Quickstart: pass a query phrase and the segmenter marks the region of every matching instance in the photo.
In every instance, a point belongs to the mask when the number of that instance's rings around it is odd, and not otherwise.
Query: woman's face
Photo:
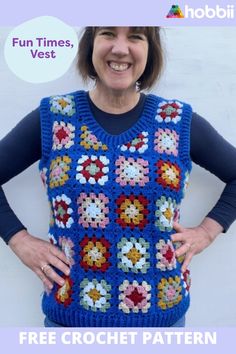
[[[130,27],[102,27],[97,30],[95,35],[92,60],[95,70],[98,76],[97,81],[98,87],[118,91],[124,91],[128,89],[136,90],[136,83],[144,71],[146,66],[148,54],[148,41],[146,37],[143,33],[135,31]]]

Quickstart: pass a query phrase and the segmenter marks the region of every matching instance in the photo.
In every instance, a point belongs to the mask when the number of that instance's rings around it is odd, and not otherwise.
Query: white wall
[[[205,117],[227,140],[236,146],[236,107],[235,103],[236,91],[236,48],[234,44],[236,36],[236,28],[169,28],[165,30],[164,37],[166,43],[167,65],[165,73],[161,81],[153,92],[168,98],[176,98],[191,103],[195,111]],[[211,247],[193,259],[191,266],[192,278],[192,302],[187,318],[187,326],[236,326],[236,309],[235,305],[236,291],[235,275],[236,271],[236,259],[235,255],[236,243],[236,223],[231,226],[227,234],[221,234]],[[43,316],[40,309],[42,286],[37,277],[19,261],[5,244],[0,242],[0,277],[1,281],[0,304],[0,326],[42,326]],[[4,61],[3,54],[4,39],[11,28],[1,28],[0,33],[0,80],[1,84],[0,105],[0,117],[1,123],[0,138],[4,136],[21,118],[36,107],[42,97],[53,94],[69,92],[83,87],[74,67],[63,77],[51,83],[34,85],[26,83],[15,77],[9,70]],[[30,233],[46,239],[48,223],[48,209],[47,200],[38,173],[36,163],[24,172],[9,182],[4,187],[9,201],[18,216],[27,227]],[[181,223],[185,226],[194,226],[199,223],[216,202],[225,185],[214,176],[194,164],[190,181],[190,185],[186,198],[183,203]]]

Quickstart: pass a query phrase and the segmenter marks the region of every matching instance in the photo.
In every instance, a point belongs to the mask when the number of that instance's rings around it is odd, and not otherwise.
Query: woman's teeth
[[[129,65],[130,64],[125,63],[121,63],[117,64],[119,63],[110,62],[109,65],[113,70],[118,71],[124,71],[128,69]]]

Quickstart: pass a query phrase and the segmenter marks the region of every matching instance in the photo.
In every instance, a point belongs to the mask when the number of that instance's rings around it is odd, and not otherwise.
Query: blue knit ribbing
[[[42,157],[40,161],[40,170],[43,165],[48,159],[50,154],[52,141],[52,126],[48,109],[49,102],[49,98],[43,98],[40,105],[40,110],[41,130],[41,134],[42,140],[41,138],[42,152]]]
[[[180,203],[184,195],[191,167],[189,152],[190,146],[190,127],[192,111],[189,105],[176,100],[167,100],[154,95],[147,95],[142,115],[130,129],[119,135],[108,134],[97,122],[92,115],[85,91],[79,91],[72,93],[43,99],[41,103],[42,157],[39,166],[46,185],[53,216],[50,223],[49,234],[51,241],[64,251],[71,262],[71,277],[65,277],[66,286],[60,289],[56,284],[50,294],[45,293],[42,304],[44,313],[52,320],[65,326],[118,327],[144,327],[170,326],[183,316],[189,305],[189,286],[188,273],[183,276],[180,270],[182,260],[176,260],[170,236],[174,233],[172,225],[173,219],[178,220]]]

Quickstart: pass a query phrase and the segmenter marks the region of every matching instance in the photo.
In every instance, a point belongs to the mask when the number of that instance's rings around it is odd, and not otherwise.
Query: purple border
[[[149,354],[159,353],[171,354],[175,353],[188,354],[207,354],[224,353],[231,354],[235,353],[235,341],[236,329],[232,328],[174,328],[170,329],[156,328],[146,328],[142,329],[138,328],[71,328],[62,329],[54,328],[41,329],[37,328],[9,328],[7,329],[1,329],[0,334],[1,348],[5,348],[6,353],[31,354],[36,354],[40,353],[45,354],[47,351],[51,353],[63,353],[69,349],[70,354],[79,353],[94,354],[94,352],[100,352],[104,354],[108,354],[112,351],[113,354],[119,354],[123,351],[131,353],[135,350],[135,354],[143,354],[147,349]],[[68,344],[63,344],[61,340],[62,334],[66,332],[79,332],[83,334],[85,332],[90,332],[94,335],[99,332],[135,332],[138,334],[134,335],[134,345],[129,339],[128,344]],[[177,344],[175,332],[198,332],[204,336],[205,332],[216,333],[217,344]],[[56,340],[56,344],[20,344],[19,337],[20,332],[34,332],[38,335],[40,332],[44,337],[49,336],[48,332],[53,332]],[[143,331],[151,332],[152,339],[154,336],[154,332],[160,332],[165,341],[164,345],[160,343],[152,344],[143,344]],[[170,344],[167,343],[165,332],[172,332],[172,340]],[[69,334],[66,338],[71,339],[73,335]]]
[[[110,0],[89,0],[91,1],[68,0],[64,2],[57,0],[46,0],[34,1],[22,0],[18,1],[8,0],[1,3],[0,20],[0,26],[15,26],[25,21],[35,17],[48,15],[57,17],[72,26],[101,25],[149,25],[154,26],[158,25],[167,27],[172,26],[236,26],[236,0],[210,0],[206,1],[202,0],[166,0],[164,1],[150,0],[141,1],[137,0],[120,0],[114,3]],[[207,5],[214,8],[217,4],[225,9],[227,5],[234,5],[234,19],[209,19],[205,18],[201,19],[166,19],[166,15],[173,4],[178,4],[182,10],[186,4],[194,8],[201,8]]]

